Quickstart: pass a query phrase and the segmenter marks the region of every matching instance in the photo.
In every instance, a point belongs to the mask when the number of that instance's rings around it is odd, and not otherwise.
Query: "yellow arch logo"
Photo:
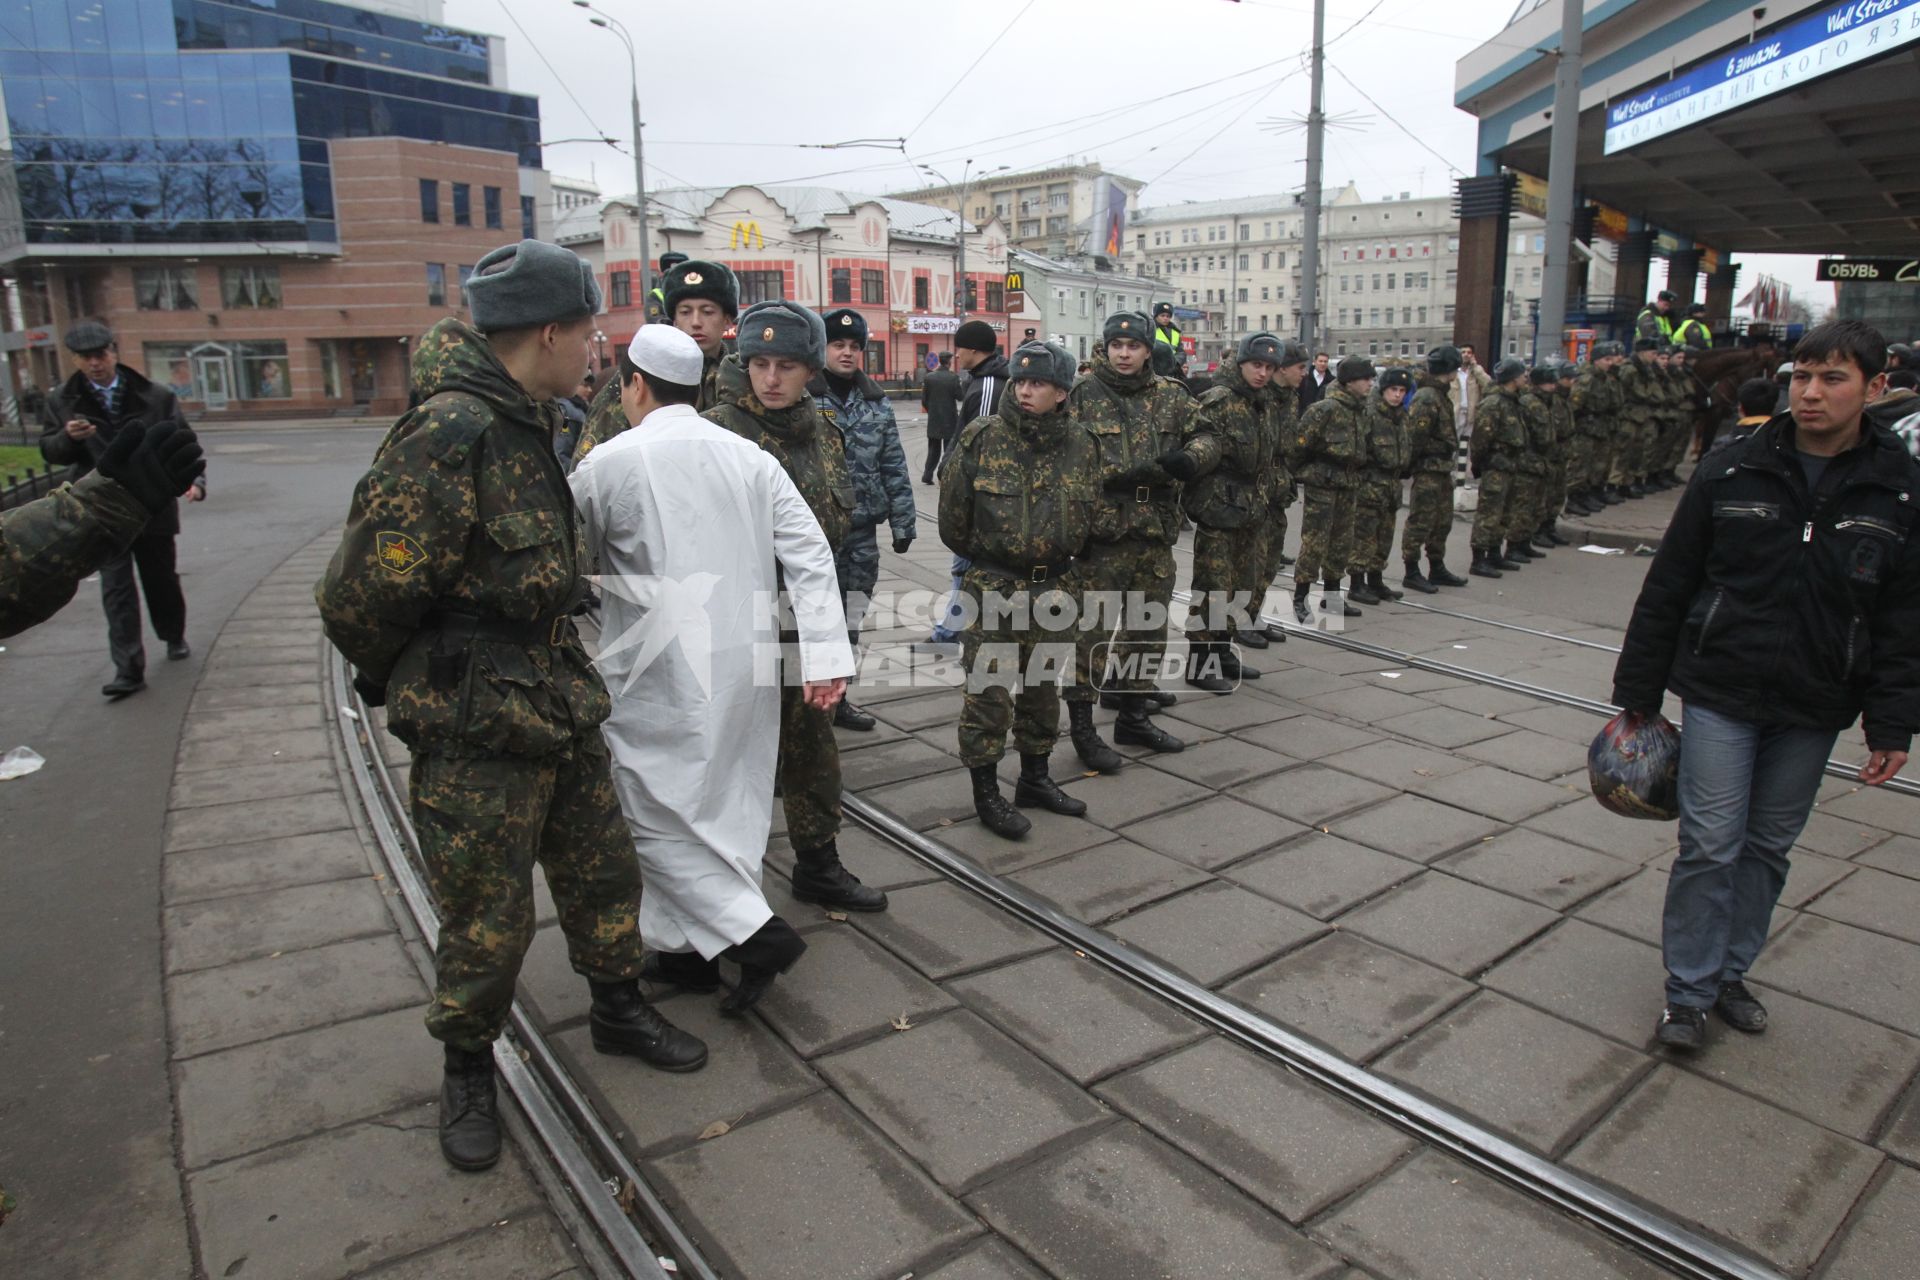
[[[749,248],[765,249],[765,242],[759,223],[755,221],[737,221],[731,225],[730,247],[734,249]]]

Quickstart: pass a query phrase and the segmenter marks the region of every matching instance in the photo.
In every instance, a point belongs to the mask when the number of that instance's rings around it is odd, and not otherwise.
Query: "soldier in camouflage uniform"
[[[1521,382],[1527,377],[1527,367],[1512,357],[1501,360],[1491,372],[1493,383],[1476,408],[1470,444],[1471,465],[1478,484],[1476,513],[1471,532],[1472,561],[1470,574],[1498,579],[1505,570],[1519,569],[1523,562],[1503,556],[1502,540],[1506,535],[1516,497],[1514,484],[1529,446],[1527,414],[1520,401]]]
[[[1642,337],[1635,339],[1633,358],[1622,366],[1616,375],[1621,391],[1623,426],[1610,480],[1620,499],[1646,497],[1647,460],[1652,451],[1661,399],[1657,384],[1656,354],[1661,344],[1658,338]]]
[[[1265,570],[1270,473],[1277,436],[1272,419],[1277,410],[1270,384],[1278,370],[1283,348],[1280,338],[1262,331],[1242,338],[1232,361],[1223,362],[1214,375],[1214,385],[1201,398],[1183,447],[1197,465],[1199,475],[1186,485],[1181,504],[1195,523],[1191,605],[1202,615],[1192,631],[1187,683],[1210,692],[1230,692],[1236,679],[1258,678],[1261,673],[1239,661],[1230,639],[1250,608],[1249,588]]]
[[[1335,385],[1304,414],[1289,449],[1289,464],[1306,491],[1300,554],[1295,567],[1294,610],[1302,625],[1313,621],[1306,599],[1317,574],[1323,582],[1323,611],[1357,617],[1361,611],[1340,599],[1340,580],[1352,561],[1356,495],[1367,461],[1365,406],[1376,370],[1370,359],[1355,355],[1342,358],[1335,371]],[[1377,603],[1379,599],[1366,592],[1361,598]]]
[[[1311,362],[1304,344],[1290,340],[1281,343],[1280,365],[1267,389],[1274,398],[1272,460],[1268,470],[1267,513],[1259,575],[1250,586],[1250,604],[1255,629],[1237,635],[1240,642],[1255,648],[1286,642],[1286,631],[1279,622],[1259,626],[1259,619],[1266,611],[1266,599],[1282,569],[1293,562],[1283,553],[1290,511],[1298,487],[1286,454],[1297,433],[1300,413],[1298,408],[1299,390]]]
[[[1611,501],[1605,494],[1618,432],[1621,397],[1617,371],[1623,356],[1622,344],[1614,342],[1595,343],[1591,361],[1581,372],[1572,389],[1570,401],[1574,416],[1581,468],[1573,478],[1574,490],[1568,508],[1586,516],[1596,513]]]
[[[1696,417],[1701,407],[1701,401],[1706,392],[1690,368],[1696,349],[1685,344],[1675,344],[1670,354],[1668,371],[1673,387],[1675,420],[1672,438],[1661,461],[1661,478],[1670,489],[1685,483],[1678,472],[1694,442]]]
[[[1400,599],[1404,596],[1386,583],[1383,574],[1392,552],[1403,481],[1411,475],[1411,448],[1405,399],[1413,391],[1414,377],[1406,368],[1392,368],[1382,374],[1365,407],[1363,420],[1367,438],[1367,461],[1356,494],[1351,595],[1361,603]]]
[[[1569,474],[1577,454],[1577,437],[1570,399],[1574,372],[1571,364],[1562,358],[1553,358],[1547,362],[1557,378],[1541,396],[1552,424],[1553,444],[1540,512],[1537,537],[1548,546],[1569,546],[1569,540],[1561,537],[1556,526],[1557,517],[1566,504],[1569,487]]]
[[[0,516],[0,638],[10,637],[49,618],[71,599],[82,580],[122,553],[152,520],[186,491],[204,468],[203,452],[191,428],[171,420],[151,427],[136,423],[122,428],[104,448],[91,474]]]
[[[1529,385],[1520,398],[1528,434],[1528,445],[1516,468],[1517,476],[1509,503],[1507,530],[1507,559],[1518,561],[1545,558],[1545,546],[1536,547],[1531,540],[1537,535],[1548,498],[1547,490],[1558,452],[1555,423],[1549,407],[1549,398],[1558,378],[1557,366],[1542,363],[1529,370]]]
[[[837,557],[850,536],[856,502],[840,429],[820,413],[806,386],[825,364],[826,331],[819,314],[799,304],[775,300],[754,305],[739,318],[738,353],[716,376],[724,400],[702,416],[758,444],[779,461],[817,519]],[[798,681],[783,681],[781,689],[780,788],[789,839],[796,853],[792,889],[797,899],[840,910],[879,911],[886,907],[887,895],[862,883],[840,863],[836,842],[842,819],[840,762],[831,712],[808,706]]]
[[[986,828],[1005,838],[1021,839],[1032,826],[1000,793],[996,772],[1010,730],[1022,761],[1013,804],[1070,816],[1084,816],[1087,805],[1061,791],[1049,776],[1048,761],[1059,731],[1058,681],[1067,678],[1075,660],[1074,636],[1045,626],[1047,614],[1072,619],[1071,566],[1091,539],[1100,469],[1099,448],[1067,409],[1078,363],[1063,347],[1029,341],[1008,359],[1010,387],[993,414],[974,419],[962,432],[941,474],[939,529],[943,544],[968,562],[962,587],[973,614],[961,641],[968,679],[958,731],[960,756],[969,770],[976,811]]]
[[[1409,450],[1413,475],[1402,542],[1403,586],[1427,594],[1435,594],[1438,586],[1467,586],[1467,580],[1450,572],[1444,564],[1445,547],[1453,519],[1453,481],[1458,442],[1455,411],[1449,395],[1463,360],[1458,348],[1443,346],[1428,352],[1426,372],[1420,376],[1408,410]],[[1419,558],[1424,549],[1431,574],[1421,575]]]
[[[1185,390],[1150,370],[1152,321],[1142,312],[1115,312],[1104,321],[1102,342],[1094,348],[1091,372],[1077,379],[1067,400],[1070,418],[1090,433],[1096,446],[1099,484],[1089,542],[1072,575],[1080,594],[1075,680],[1065,691],[1072,744],[1087,768],[1108,773],[1121,767],[1124,759],[1101,740],[1092,720],[1096,693],[1117,707],[1116,742],[1176,753],[1185,745],[1151,721],[1153,674],[1166,648],[1166,626],[1176,578],[1172,549],[1181,528],[1180,483],[1196,474],[1199,464],[1181,449],[1197,407]]]
[[[601,1052],[631,1054],[665,1070],[686,1071],[705,1064],[707,1048],[644,1003],[635,980],[643,961],[637,927],[638,866],[612,783],[599,725],[611,711],[608,695],[573,627],[587,553],[575,524],[572,496],[551,447],[554,414],[548,402],[578,381],[600,297],[590,267],[565,249],[528,239],[482,256],[468,287],[473,323],[443,319],[417,344],[412,363],[418,406],[395,423],[355,491],[340,546],[314,592],[328,637],[356,669],[355,686],[372,705],[387,705],[388,728],[411,749],[410,812],[442,920],[428,1030],[446,1045],[440,1137],[447,1161],[464,1171],[490,1167],[501,1150],[490,1047],[505,1022],[520,965],[534,932],[533,863],[545,869],[573,968],[589,979],[591,1040]]]

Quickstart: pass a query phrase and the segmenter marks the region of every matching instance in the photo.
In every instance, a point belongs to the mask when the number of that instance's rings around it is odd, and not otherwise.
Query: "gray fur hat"
[[[819,313],[797,303],[780,299],[754,304],[739,316],[737,324],[737,351],[743,365],[756,356],[796,359],[814,370],[823,369],[827,339],[825,325]]]
[[[576,320],[599,311],[602,296],[589,265],[574,252],[546,242],[528,239],[493,250],[480,258],[465,287],[473,325],[484,333]]]
[[[1279,367],[1286,368],[1298,365],[1307,365],[1310,361],[1310,356],[1304,344],[1296,340],[1289,339],[1281,341],[1278,362]]]
[[[1014,351],[1008,362],[1008,378],[1010,382],[1026,379],[1048,381],[1066,390],[1071,389],[1078,373],[1078,360],[1064,348],[1041,341],[1032,341],[1023,344]]]
[[[101,350],[113,344],[114,340],[110,331],[105,325],[95,321],[83,321],[73,325],[63,336],[63,344],[72,352],[80,354]]]
[[[1237,346],[1236,362],[1261,361],[1279,367],[1282,362],[1282,344],[1280,339],[1271,332],[1262,331],[1250,334],[1240,340]]]
[[[1150,346],[1153,341],[1153,323],[1145,314],[1137,311],[1118,311],[1109,315],[1103,324],[1102,341],[1108,343],[1118,340],[1129,340]]]
[[[1353,381],[1370,380],[1376,377],[1377,369],[1369,358],[1359,355],[1348,355],[1340,360],[1335,370],[1335,380],[1342,385]]]

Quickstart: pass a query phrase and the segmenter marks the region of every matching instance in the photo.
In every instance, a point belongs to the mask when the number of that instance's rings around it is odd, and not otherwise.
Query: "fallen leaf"
[[[828,920],[838,922],[846,922],[849,918],[847,913],[832,911],[825,912]]]
[[[1436,776],[1433,770],[1422,768],[1417,768],[1413,771],[1419,776],[1428,777]]]
[[[905,1012],[890,1021],[891,1028],[896,1031],[905,1031],[910,1029],[914,1026]]]
[[[715,1121],[702,1130],[698,1136],[698,1140],[704,1141],[722,1136],[731,1131],[732,1125],[726,1121]]]
[[[631,1215],[637,1213],[638,1207],[638,1200],[636,1187],[631,1180],[621,1180],[620,1188],[615,1198],[616,1202],[623,1211]]]

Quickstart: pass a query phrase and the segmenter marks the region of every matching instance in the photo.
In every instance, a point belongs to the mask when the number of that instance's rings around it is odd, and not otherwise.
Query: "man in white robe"
[[[830,545],[803,498],[775,459],[751,442],[697,415],[701,354],[694,340],[668,325],[643,326],[619,361],[623,408],[633,427],[589,452],[570,479],[588,548],[602,567],[602,640],[598,664],[613,698],[613,715],[601,726],[612,757],[613,777],[636,847],[644,884],[638,926],[651,955],[642,975],[693,990],[715,990],[722,953],[741,965],[741,977],[721,1011],[741,1014],[799,957],[806,944],[768,905],[761,887],[779,733],[778,593],[783,578],[799,637],[799,668],[808,704],[830,710],[855,670]]]

